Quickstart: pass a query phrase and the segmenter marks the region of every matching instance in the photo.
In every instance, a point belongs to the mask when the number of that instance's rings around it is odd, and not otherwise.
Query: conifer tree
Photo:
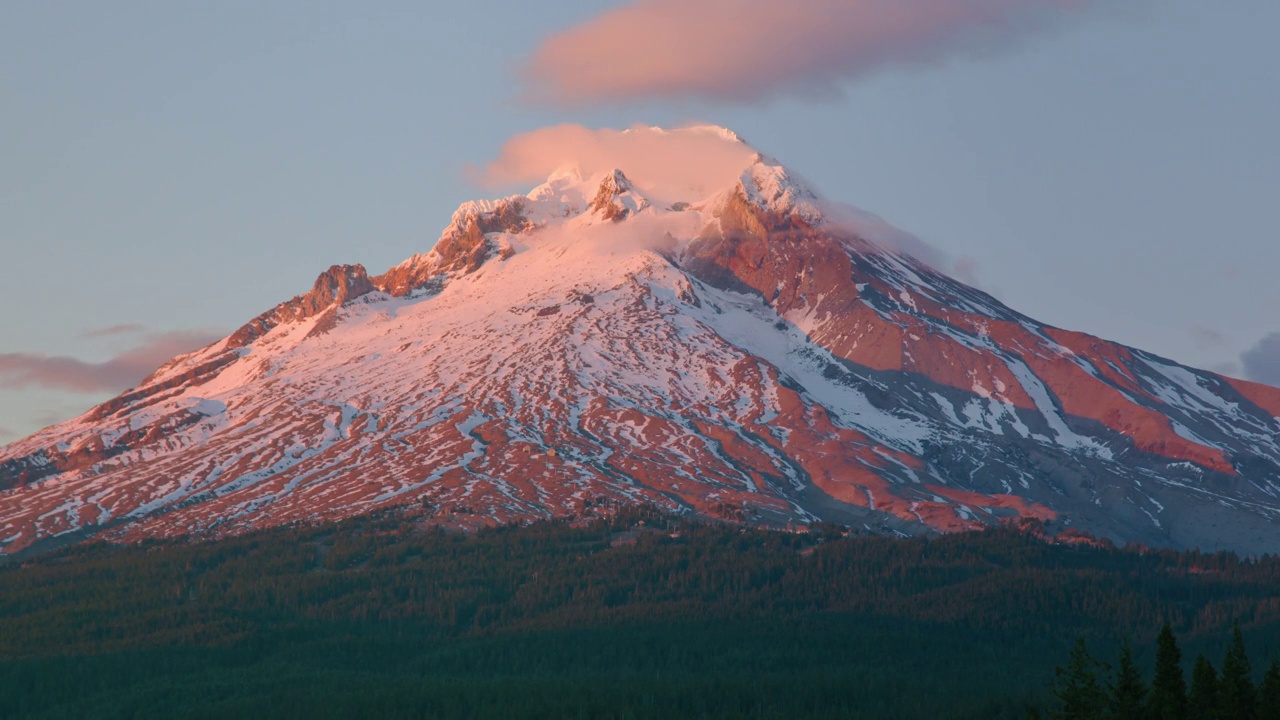
[[[1198,655],[1193,668],[1192,682],[1188,700],[1188,720],[1219,720],[1218,678],[1217,672],[1209,660],[1202,655]]]
[[[1148,714],[1151,720],[1186,720],[1187,701],[1185,680],[1181,664],[1181,653],[1170,625],[1166,623],[1162,629],[1158,641],[1155,672],[1148,709]]]
[[[1273,660],[1269,667],[1259,688],[1258,695],[1258,720],[1280,720],[1280,661]]]
[[[1237,622],[1234,629],[1232,643],[1228,649],[1223,663],[1221,681],[1219,687],[1220,715],[1231,720],[1253,720],[1256,716],[1256,691],[1253,683],[1251,666],[1245,649],[1241,630]]]
[[[1132,648],[1127,637],[1122,642],[1118,663],[1114,678],[1109,688],[1111,716],[1114,720],[1145,720],[1145,702],[1147,690],[1140,671],[1134,662]]]
[[[1089,654],[1084,638],[1078,638],[1066,666],[1057,668],[1054,694],[1061,703],[1061,708],[1055,716],[1059,720],[1102,720],[1107,708],[1107,695],[1099,681],[1097,674],[1099,663]]]

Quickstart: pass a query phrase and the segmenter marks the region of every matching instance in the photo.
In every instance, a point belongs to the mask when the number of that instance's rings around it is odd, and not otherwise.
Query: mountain
[[[1280,390],[1185,367],[1139,350],[1037,322],[912,257],[885,224],[825,202],[777,162],[753,151],[733,185],[681,198],[619,168],[598,174],[567,167],[528,194],[461,205],[433,249],[372,277],[360,265],[330,267],[309,291],[264,313],[221,341],[166,363],[137,387],[82,415],[0,449],[0,547],[4,553],[91,534],[125,540],[190,533],[215,535],[386,509],[460,528],[589,514],[615,503],[650,503],[669,510],[778,526],[824,520],[881,533],[951,532],[1004,522],[1038,521],[1052,534],[1080,531],[1119,542],[1274,553],[1280,541]],[[715,133],[740,144],[727,130],[698,128],[672,132]]]

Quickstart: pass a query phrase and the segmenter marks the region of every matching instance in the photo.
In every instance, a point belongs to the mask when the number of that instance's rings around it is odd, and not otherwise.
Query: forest
[[[1066,664],[1057,668],[1054,686],[1055,708],[1050,717],[1069,720],[1280,720],[1280,660],[1273,658],[1260,684],[1256,684],[1243,633],[1237,624],[1233,630],[1232,639],[1223,659],[1220,673],[1202,653],[1195,658],[1190,687],[1184,672],[1181,649],[1170,625],[1166,624],[1158,637],[1151,683],[1147,684],[1128,639],[1122,640],[1116,665],[1112,667],[1091,656],[1084,638],[1077,639]],[[1037,719],[1044,716],[1033,706],[1028,712],[1028,718]]]
[[[1112,717],[1116,669],[1125,668],[1148,705],[1159,671],[1206,675],[1195,657],[1213,658],[1222,676],[1248,677],[1254,706],[1280,650],[1280,558],[1050,543],[1034,532],[1012,527],[939,537],[899,539],[852,534],[832,525],[787,532],[673,517],[643,508],[622,508],[591,522],[540,522],[461,535],[385,514],[314,526],[294,526],[208,541],[169,540],[130,545],[91,542],[0,566],[0,718],[327,718],[354,717],[457,718],[943,718]],[[1224,667],[1220,661],[1246,641],[1252,665]],[[1176,632],[1179,656],[1170,664],[1167,644]]]

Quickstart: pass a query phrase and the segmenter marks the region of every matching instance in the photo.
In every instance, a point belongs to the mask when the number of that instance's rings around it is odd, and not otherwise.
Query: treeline
[[[831,526],[796,534],[680,520],[640,507],[585,525],[546,522],[461,535],[409,523],[391,514],[320,526],[282,528],[211,542],[156,541],[135,545],[85,544],[0,569],[0,717],[310,717],[853,718],[1025,718],[1028,706],[1051,707],[1054,665],[1083,636],[1104,657],[1114,657],[1120,632],[1132,632],[1135,653],[1151,649],[1167,620],[1189,649],[1218,658],[1239,619],[1258,658],[1280,655],[1280,559],[1241,559],[1229,554],[1154,552],[1053,545],[1012,529],[926,539],[858,538]]]
[[[1239,624],[1235,626],[1219,672],[1203,653],[1194,662],[1189,688],[1184,672],[1181,650],[1171,625],[1165,624],[1158,638],[1152,683],[1148,685],[1134,658],[1133,646],[1127,639],[1122,641],[1118,661],[1110,677],[1106,678],[1107,666],[1091,655],[1083,637],[1077,640],[1065,665],[1056,669],[1056,681],[1052,691],[1058,704],[1051,717],[1061,720],[1280,720],[1280,660],[1273,658],[1260,684],[1255,686],[1252,666]],[[1039,719],[1040,713],[1032,708],[1029,716]]]

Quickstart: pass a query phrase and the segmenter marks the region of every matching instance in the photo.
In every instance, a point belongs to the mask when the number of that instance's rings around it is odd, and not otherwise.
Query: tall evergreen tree
[[[1210,661],[1202,655],[1198,655],[1193,668],[1192,681],[1188,701],[1188,720],[1219,720],[1218,678],[1217,673]]]
[[[1251,665],[1245,649],[1241,630],[1237,622],[1234,630],[1232,643],[1228,649],[1223,663],[1221,681],[1219,687],[1220,715],[1231,720],[1254,720],[1256,716],[1256,692],[1253,682]]]
[[[1108,698],[1097,676],[1098,662],[1089,654],[1084,638],[1078,638],[1070,655],[1067,665],[1056,669],[1056,678],[1054,693],[1063,706],[1055,716],[1059,720],[1102,720],[1107,709]]]
[[[1258,695],[1258,720],[1280,720],[1280,661],[1273,660],[1269,667],[1259,688]]]
[[[1187,703],[1186,684],[1181,663],[1181,653],[1170,625],[1166,623],[1160,633],[1157,647],[1155,672],[1148,709],[1151,720],[1186,720]]]
[[[1122,642],[1118,663],[1114,678],[1109,687],[1111,716],[1115,720],[1145,720],[1145,702],[1147,689],[1141,673],[1134,662],[1132,648],[1127,636]]]

